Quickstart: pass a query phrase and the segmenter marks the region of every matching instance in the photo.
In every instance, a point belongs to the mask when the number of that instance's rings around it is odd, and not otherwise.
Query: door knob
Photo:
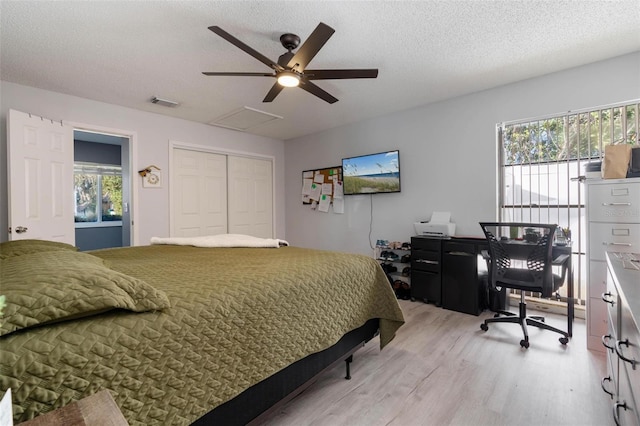
[[[17,226],[15,229],[16,233],[21,234],[27,232],[28,228],[26,227],[21,226]]]

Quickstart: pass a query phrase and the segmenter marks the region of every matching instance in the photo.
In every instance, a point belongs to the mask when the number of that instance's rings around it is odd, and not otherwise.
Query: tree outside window
[[[76,164],[74,176],[75,200],[75,223],[92,223],[113,222],[122,221],[122,176],[120,167],[98,165]]]

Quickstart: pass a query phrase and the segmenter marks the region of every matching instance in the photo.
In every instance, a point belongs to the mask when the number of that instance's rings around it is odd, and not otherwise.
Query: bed
[[[348,357],[379,332],[381,349],[391,341],[404,319],[386,276],[375,260],[365,256],[292,247],[270,248],[205,248],[188,246],[158,245],[102,250],[86,253],[61,243],[26,240],[0,244],[0,293],[8,298],[0,330],[0,392],[12,388],[14,422],[27,420],[107,388],[131,425],[166,424],[245,424],[266,414],[273,406],[311,383],[316,375]]]

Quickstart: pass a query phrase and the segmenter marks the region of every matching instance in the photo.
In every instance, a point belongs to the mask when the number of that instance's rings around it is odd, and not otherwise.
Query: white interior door
[[[75,244],[73,185],[73,127],[61,123],[13,110],[9,110],[7,127],[8,139],[8,160],[9,240],[30,239],[46,239]]]
[[[182,149],[174,149],[171,173],[171,195],[172,223],[171,236],[182,237],[223,234],[227,232],[227,160],[225,155]]]
[[[228,175],[229,183],[228,187],[229,211],[229,233],[244,234],[264,238],[273,238],[273,185],[272,164],[270,160],[233,156],[228,156]]]

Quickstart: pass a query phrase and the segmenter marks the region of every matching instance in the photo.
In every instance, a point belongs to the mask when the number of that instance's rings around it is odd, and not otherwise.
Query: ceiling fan
[[[275,77],[277,80],[265,97],[262,102],[272,102],[284,87],[299,87],[331,104],[339,100],[316,85],[310,80],[376,78],[378,74],[378,69],[334,69],[314,70],[305,68],[333,34],[335,30],[321,22],[295,53],[291,51],[296,49],[300,43],[300,39],[297,35],[288,33],[282,35],[279,40],[288,51],[279,57],[277,63],[258,52],[217,26],[210,26],[210,30],[266,65],[273,69],[274,73],[234,72],[202,72],[208,76],[246,76]]]

